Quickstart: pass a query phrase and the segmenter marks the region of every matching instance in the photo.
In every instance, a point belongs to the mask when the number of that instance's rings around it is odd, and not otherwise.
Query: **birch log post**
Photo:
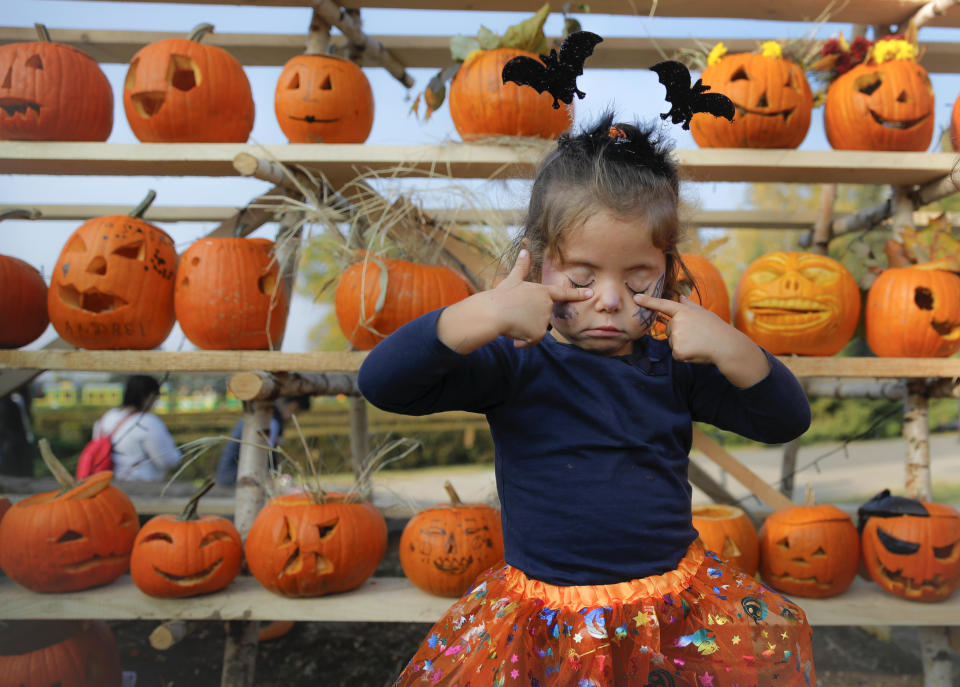
[[[236,373],[230,379],[227,386],[235,396],[242,401],[267,400],[274,400],[282,396],[323,395],[334,395],[359,396],[356,373],[336,372],[317,373],[279,372],[251,371]]]
[[[349,401],[351,463],[356,483],[356,490],[362,499],[368,499],[372,491],[371,477],[369,467],[369,445],[368,418],[366,400],[361,396],[350,396]]]

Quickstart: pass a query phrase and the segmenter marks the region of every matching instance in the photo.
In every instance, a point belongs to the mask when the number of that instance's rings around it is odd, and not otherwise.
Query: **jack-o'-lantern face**
[[[156,347],[166,339],[174,324],[174,281],[177,257],[173,241],[164,231],[139,219],[123,215],[113,215],[89,220],[78,228],[66,242],[52,275],[47,301],[50,320],[62,338],[77,346],[90,349],[148,349]]]
[[[194,40],[171,38],[144,46],[132,59],[124,82],[123,95],[125,112],[132,131],[141,142],[246,142],[254,120],[254,104],[249,83],[240,63],[222,48],[202,44]]]
[[[315,503],[309,495],[293,494],[275,497],[260,511],[245,541],[245,554],[251,572],[263,586],[272,591],[289,596],[316,596],[348,590],[358,586],[373,573],[385,553],[387,539],[386,524],[382,514],[368,502],[332,501],[343,496],[327,493],[327,503]]]
[[[776,252],[761,257],[750,264],[739,280],[734,300],[734,325],[773,354],[832,355],[842,349],[850,339],[857,325],[860,311],[860,293],[854,277],[841,263],[829,257],[800,252]]]
[[[292,143],[363,143],[369,135],[373,123],[374,103],[372,90],[364,73],[356,64],[345,59],[330,55],[302,55],[293,58],[286,63],[278,80],[275,93],[275,112],[279,126]]]
[[[933,135],[935,97],[927,71],[913,60],[894,60],[878,64],[860,64],[837,78],[829,87],[824,112],[825,130],[831,146],[836,149],[853,150],[924,151],[929,147]]]
[[[795,506],[778,511],[768,517],[760,531],[760,571],[764,581],[777,590],[800,596],[819,598],[836,595],[847,589],[856,575],[859,563],[859,537],[850,517],[837,507],[826,504],[811,506]]]
[[[721,93],[731,99],[736,109],[733,121],[707,114],[695,114],[691,121],[691,133],[699,146],[708,147],[795,148],[804,140],[809,128],[813,104],[812,92],[801,68],[794,62],[781,58],[745,53],[725,56],[716,63],[705,68],[700,80],[714,92]]]
[[[863,562],[872,579],[884,589],[903,598],[920,601],[937,601],[947,598],[960,584],[960,512],[951,506],[892,496],[886,489],[858,510],[862,536]]]

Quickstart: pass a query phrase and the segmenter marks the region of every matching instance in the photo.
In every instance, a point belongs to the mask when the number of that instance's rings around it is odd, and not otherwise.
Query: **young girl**
[[[781,443],[803,434],[810,422],[809,404],[800,385],[787,368],[726,322],[676,292],[679,270],[678,176],[667,145],[641,126],[614,124],[610,115],[579,136],[563,136],[534,179],[528,214],[509,275],[495,287],[411,322],[380,343],[363,362],[359,386],[368,401],[388,411],[416,415],[456,409],[486,414],[496,446],[495,462],[506,562],[486,571],[438,623],[398,679],[396,685],[650,686],[730,687],[815,685],[810,629],[799,607],[703,549],[691,522],[691,488],[686,477],[693,421],[704,421],[761,442]],[[669,316],[666,341],[648,336],[655,318]]]

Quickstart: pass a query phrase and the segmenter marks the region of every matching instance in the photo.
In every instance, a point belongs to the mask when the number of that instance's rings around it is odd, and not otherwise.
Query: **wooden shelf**
[[[0,141],[0,174],[167,176],[237,176],[231,161],[242,152],[288,164],[300,164],[320,171],[334,184],[343,184],[364,171],[381,171],[384,176],[425,176],[436,174],[478,179],[528,178],[553,142],[519,142],[513,145],[482,145],[451,142],[447,145],[390,146],[355,144],[307,144],[267,145],[198,143],[194,144],[131,144]],[[682,175],[688,181],[890,184],[897,185],[925,184],[951,174],[957,159],[953,153],[718,149],[687,149],[675,151]]]
[[[265,590],[253,577],[240,577],[227,589],[213,594],[182,599],[157,599],[144,594],[124,575],[108,585],[94,589],[62,594],[38,594],[20,587],[7,578],[0,579],[0,620],[46,619],[160,620],[171,619],[196,620],[290,620],[301,621],[436,622],[455,600],[433,596],[417,588],[405,578],[372,578],[359,588],[350,592],[314,598],[287,598]],[[827,599],[791,599],[805,610],[811,625],[842,625],[951,626],[960,618],[960,594],[956,593],[946,601],[933,604],[910,602],[888,594],[872,583],[858,578],[846,593]]]
[[[785,2],[774,0],[727,0],[721,3],[714,0],[672,0],[668,2],[657,2],[653,0],[637,0],[633,3],[622,0],[592,0],[589,4],[592,13],[649,16],[652,12],[655,17],[728,18],[744,18],[762,20],[812,22],[824,9],[827,4],[822,0],[792,0]],[[838,4],[829,21],[868,24],[901,24],[911,17],[928,0],[850,0]],[[451,10],[450,0],[341,0],[339,4],[346,7],[363,9],[386,8],[423,10]],[[543,4],[538,0],[466,0],[457,4],[456,10],[521,12],[532,14]],[[203,0],[208,4],[248,6],[311,6],[311,0]],[[934,20],[928,25],[941,26],[960,26],[960,11],[952,8]],[[147,2],[194,3],[197,0],[138,0]]]

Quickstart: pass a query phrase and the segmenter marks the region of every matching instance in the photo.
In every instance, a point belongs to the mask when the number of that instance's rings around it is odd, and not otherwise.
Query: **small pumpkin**
[[[868,289],[864,318],[866,341],[875,355],[883,357],[948,357],[960,350],[960,276],[951,272],[910,267],[896,267],[883,270]]]
[[[130,572],[133,581],[140,590],[152,596],[167,598],[183,598],[217,591],[229,585],[239,572],[243,558],[243,545],[239,534],[232,522],[226,518],[214,515],[197,516],[197,509],[200,498],[215,486],[211,480],[192,497],[180,515],[164,514],[156,515],[143,525],[134,542],[130,563]]]
[[[52,42],[46,27],[36,24],[40,42],[9,43],[0,47],[0,74],[5,75],[0,86],[0,140],[106,141],[113,127],[113,94],[109,81],[97,62],[85,53],[69,45]]]
[[[835,506],[827,504],[793,506],[775,512],[766,519],[759,533],[760,571],[763,581],[775,589],[793,595],[814,598],[835,596],[846,590],[854,580],[859,566],[859,539],[856,528],[848,515]]]
[[[36,592],[64,592],[80,590],[109,583],[128,570],[130,553],[139,527],[138,515],[129,497],[111,484],[113,473],[109,471],[99,472],[75,485],[71,476],[50,453],[48,443],[42,439],[40,443],[42,456],[56,477],[61,486],[61,490],[41,493],[22,499],[9,508],[0,523],[0,568],[15,582]]]
[[[449,597],[460,597],[467,591],[477,576],[503,558],[503,541],[499,511],[483,503],[463,504],[450,482],[444,485],[450,497],[450,504],[440,504],[421,511],[410,519],[402,532],[399,548],[400,563],[405,575],[419,588],[431,594]]]
[[[698,146],[710,148],[796,148],[802,143],[809,129],[813,105],[813,95],[803,70],[797,63],[783,57],[779,43],[771,41],[764,44],[762,53],[742,53],[719,56],[703,70],[701,81],[713,92],[721,93],[731,99],[736,109],[733,121],[703,113],[694,114],[690,123],[690,131]]]
[[[385,554],[387,542],[387,527],[383,516],[370,502],[349,500],[346,495],[326,492],[321,503],[310,493],[280,495],[271,499],[258,514],[247,536],[244,549],[249,570],[266,589],[279,594],[292,597],[312,597],[345,591],[358,587],[373,574]]]
[[[504,65],[514,57],[523,56],[539,61],[538,56],[532,52],[511,48],[474,51],[460,66],[450,85],[449,104],[452,121],[465,142],[492,136],[527,136],[555,139],[573,124],[574,106],[560,103],[558,109],[553,108],[554,99],[550,94],[511,82],[503,83],[502,74]]]
[[[854,277],[841,262],[826,256],[801,252],[774,252],[755,259],[740,276],[734,298],[734,326],[771,353],[828,356],[837,353],[848,343],[857,326],[860,313],[860,292]]]
[[[174,300],[175,313],[185,336],[198,347],[205,349],[279,349],[284,332],[288,310],[288,297],[282,282],[273,242],[263,238],[205,238],[194,242],[182,255],[176,281]]]
[[[473,292],[466,280],[449,268],[441,266],[423,265],[399,259],[383,259],[368,253],[363,260],[344,270],[335,292],[335,312],[341,331],[354,347],[361,350],[370,350],[385,337],[406,323],[425,313],[458,302]]]
[[[949,597],[960,584],[960,512],[952,506],[890,495],[890,490],[884,490],[858,509],[858,521],[861,534],[863,561],[869,575],[880,587],[893,594],[909,600],[931,602],[940,601]]]
[[[41,336],[49,324],[47,309],[47,286],[42,276],[38,270],[24,261],[11,256],[0,255],[0,320],[4,323],[0,333],[0,348],[15,348],[29,344]]]
[[[131,60],[124,82],[123,91],[124,110],[132,132],[142,142],[246,142],[253,127],[255,109],[249,82],[239,61],[221,48],[200,43],[202,37],[214,28],[208,24],[201,24],[194,29],[188,39],[170,38],[149,44],[140,49]]]
[[[374,97],[369,81],[361,68],[349,60],[329,54],[306,54],[291,58],[284,66],[275,88],[275,112],[279,126],[291,143],[364,143],[372,130],[374,115]]]
[[[122,680],[121,663],[117,644],[107,623],[100,621],[57,621],[16,621],[0,624],[0,683],[5,687],[48,687],[58,685],[62,687],[120,687]]]
[[[949,128],[951,146],[953,151],[960,151],[960,95],[958,95],[953,106]]]
[[[706,549],[714,552],[720,558],[752,575],[756,574],[758,568],[759,548],[757,532],[751,520],[743,510],[735,506],[722,504],[693,505],[692,512],[693,525]]]

